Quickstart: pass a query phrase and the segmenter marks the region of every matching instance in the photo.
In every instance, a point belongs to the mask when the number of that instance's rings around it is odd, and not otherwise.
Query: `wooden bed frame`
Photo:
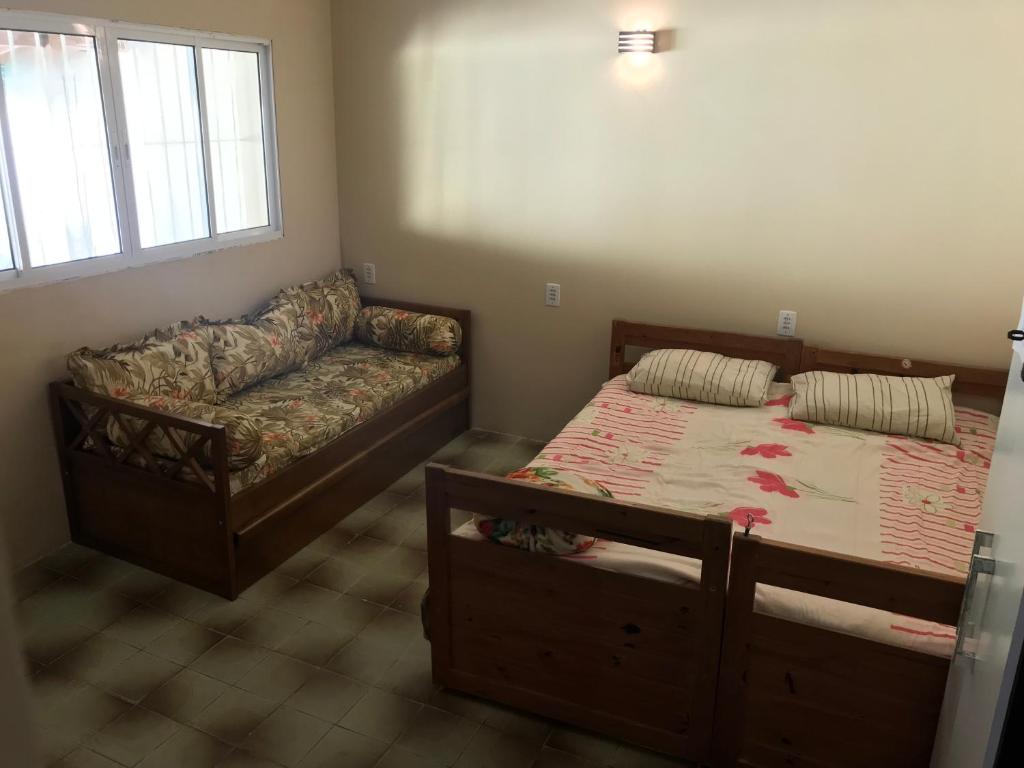
[[[427,466],[429,617],[433,678],[438,684],[574,724],[673,755],[701,762],[710,757],[715,691],[721,641],[731,524],[723,519],[678,513],[432,465]],[[551,556],[464,538],[452,534],[451,509],[483,513],[700,559],[701,583],[672,584],[639,576],[589,568]]]
[[[764,584],[956,626],[964,588],[963,579],[819,550],[763,540],[739,532],[734,536],[715,730],[715,764],[722,766],[826,766],[838,768],[924,768],[929,765],[950,659],[774,617],[754,610],[755,585]]]
[[[755,581],[954,624],[964,585],[960,579],[738,536],[734,544],[725,629],[719,622],[732,523],[630,504],[431,465],[427,469],[430,620],[434,678],[438,684],[499,701],[679,757],[719,765],[780,766],[926,765],[950,661],[754,613]],[[777,363],[779,380],[809,370],[931,376],[956,373],[955,393],[1001,400],[1008,374],[1004,371],[806,348],[800,339],[752,336],[614,320],[612,326],[609,377],[630,371],[627,349],[690,348]],[[453,508],[542,525],[701,559],[701,585],[682,586],[576,565],[554,557],[452,536],[450,512]],[[644,630],[638,635],[623,634],[627,626]],[[722,638],[722,664],[714,638]],[[685,606],[686,624],[676,621]]]
[[[471,343],[470,312],[463,310],[367,297],[363,303],[454,317],[463,326],[462,365],[271,477],[231,495],[225,428],[76,388],[66,380],[50,384],[50,403],[72,540],[231,599],[469,427]],[[149,431],[170,428],[197,436],[177,463],[157,460],[145,446]],[[105,434],[108,417],[118,419],[132,440],[133,450],[119,455],[111,451]],[[197,458],[208,445],[213,470],[202,467]],[[126,417],[142,420],[144,427],[133,429]]]

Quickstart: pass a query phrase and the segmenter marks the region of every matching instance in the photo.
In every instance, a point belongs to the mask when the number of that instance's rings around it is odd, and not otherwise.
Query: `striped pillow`
[[[955,429],[955,419],[951,388],[955,377],[951,375],[934,378],[884,376],[873,374],[844,374],[820,371],[812,371],[794,376],[790,379],[796,393],[790,404],[790,417],[797,420],[931,439],[955,445],[960,444]]]
[[[643,355],[627,376],[628,387],[635,392],[731,406],[759,406],[763,404],[768,388],[774,377],[777,367],[769,362],[726,357],[716,353],[684,349],[667,349],[649,352]]]

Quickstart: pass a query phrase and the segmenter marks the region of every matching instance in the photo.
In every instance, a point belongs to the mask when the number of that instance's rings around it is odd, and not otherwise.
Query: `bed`
[[[625,385],[627,349],[694,348],[776,363],[783,382],[806,366],[907,372],[902,361],[808,350],[799,341],[614,322],[609,383],[513,481],[431,466],[427,472],[433,668],[438,683],[590,728],[689,760],[724,764],[847,764],[902,765],[927,763],[951,645],[979,503],[995,419],[979,411],[962,410],[962,445],[937,454],[929,443],[788,420],[789,385],[776,382],[762,408],[735,408],[636,394]],[[581,553],[561,557],[491,544],[472,523],[451,531],[452,508],[596,538],[597,542]],[[915,702],[901,711],[902,731],[884,730],[895,746],[849,752],[851,763],[829,762],[828,750],[885,724],[895,711],[861,694],[852,697],[861,708],[839,723],[821,712],[839,713],[850,697],[834,693],[872,685],[881,701]],[[961,387],[976,395],[995,395],[1006,374],[959,368]],[[902,517],[940,503],[950,531],[908,527]],[[941,454],[952,490],[933,498],[929,473]],[[726,590],[731,536],[736,531],[731,576]],[[913,372],[928,376],[928,364],[918,364]]]

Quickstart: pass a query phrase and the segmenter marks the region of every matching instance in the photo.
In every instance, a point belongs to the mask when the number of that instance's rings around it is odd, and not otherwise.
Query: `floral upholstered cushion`
[[[208,325],[213,337],[212,367],[218,393],[224,398],[267,379],[287,373],[299,367],[305,362],[304,351],[311,342],[312,335],[300,322],[297,307],[292,303],[275,298],[259,313],[236,322],[212,323]]]
[[[216,403],[218,397],[211,360],[211,334],[203,326],[188,322],[180,322],[168,328],[156,331],[132,344],[117,345],[98,350],[82,348],[68,355],[67,366],[76,386],[94,392],[120,397],[131,395],[161,395],[203,403]]]
[[[164,411],[172,414],[213,424],[225,425],[226,431],[229,468],[236,470],[250,466],[263,456],[262,437],[259,427],[253,419],[236,409],[164,396],[150,395],[135,395],[124,398],[131,403]],[[187,431],[170,428],[170,436],[158,425],[146,435],[145,446],[153,455],[178,460],[199,437],[195,434]],[[110,417],[107,430],[108,437],[118,448],[133,449],[133,441],[127,430],[138,439],[147,424],[144,420],[123,415],[119,418]],[[200,461],[207,465],[211,464],[211,446],[208,442],[201,452]]]
[[[349,271],[341,270],[321,280],[282,290],[274,300],[282,306],[287,305],[293,308],[303,341],[301,352],[304,361],[309,362],[319,357],[333,347],[351,340],[356,317],[360,309],[360,299],[354,278]]]
[[[457,356],[443,357],[388,351],[355,342],[337,347],[301,369],[281,377],[270,379],[233,396],[226,404],[252,418],[262,434],[263,449],[267,459],[256,473],[246,470],[240,484],[246,486],[270,476],[294,461],[317,450],[350,429],[395,405],[402,399],[458,367],[460,361]]]
[[[462,330],[459,322],[450,317],[412,312],[383,306],[366,306],[359,314],[355,328],[356,339],[367,344],[399,351],[444,356],[458,353],[462,340]]]

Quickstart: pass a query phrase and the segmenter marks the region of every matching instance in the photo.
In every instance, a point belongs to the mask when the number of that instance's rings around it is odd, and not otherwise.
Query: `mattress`
[[[598,394],[529,465],[512,476],[680,511],[728,516],[738,530],[748,525],[761,537],[935,572],[964,575],[968,569],[997,427],[997,417],[972,409],[956,408],[959,446],[790,420],[786,412],[793,391],[788,384],[773,384],[766,404],[758,409],[721,406],[632,393],[622,375],[604,384]],[[756,598],[758,612],[938,655],[950,656],[955,640],[954,628],[760,584]],[[672,582],[700,580],[699,561],[610,541],[598,541],[585,551],[559,556],[580,564]],[[471,522],[458,529],[457,536],[484,539]]]

